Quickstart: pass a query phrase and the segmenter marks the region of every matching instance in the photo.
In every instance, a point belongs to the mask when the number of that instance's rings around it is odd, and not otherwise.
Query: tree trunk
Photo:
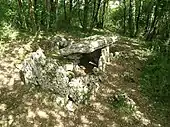
[[[18,13],[19,19],[19,23],[22,27],[23,24],[21,16],[22,16],[22,1],[20,0],[18,0]]]
[[[69,25],[71,23],[72,15],[72,5],[73,7],[72,3],[73,5],[73,0],[69,0],[70,5],[69,8],[69,20],[68,18]]]
[[[82,27],[83,27],[83,23],[81,17],[81,13],[80,4],[80,0],[78,0],[78,15],[79,21]]]
[[[55,18],[56,6],[55,0],[50,0],[51,9],[50,10],[50,23],[52,26],[55,22]]]
[[[50,13],[51,7],[50,0],[46,0],[46,15],[47,13],[46,22],[46,26],[47,32],[50,26]]]
[[[22,1],[20,0],[18,0],[18,13],[19,19],[18,19],[20,27],[21,26],[23,25],[22,17],[21,19],[22,15]]]
[[[156,25],[158,22],[157,18],[158,16],[158,12],[159,14],[158,10],[159,2],[160,4],[159,0],[158,0],[156,6],[154,10],[154,18],[153,19],[150,27],[146,37],[146,40],[152,40],[153,37],[155,33],[156,29]]]
[[[91,20],[93,24],[93,22],[95,17],[96,7],[96,0],[93,0],[93,8],[92,19]]]
[[[66,5],[65,0],[63,0],[64,13],[65,22],[66,20],[67,22],[67,16]]]
[[[150,17],[150,13],[148,12],[146,20],[146,23],[144,35],[146,35],[149,27]]]
[[[55,12],[56,18],[55,16],[56,20],[56,24],[57,26],[58,18],[58,0],[55,0]]]
[[[124,31],[123,32],[125,35],[126,31],[126,0],[123,0],[124,9],[124,13],[123,26]]]
[[[23,4],[21,0],[18,0],[18,12],[19,20],[19,24],[22,28],[23,27],[27,29],[27,27],[26,18],[23,12],[22,5],[23,7]]]
[[[34,5],[33,0],[29,0],[29,7],[30,17],[30,21],[32,24],[32,31],[35,32],[36,32],[36,26],[35,19],[35,15],[33,14],[35,14],[34,10],[34,6],[32,5]]]
[[[36,27],[36,30],[40,29],[40,25],[37,13],[37,0],[34,0],[34,14]]]
[[[97,8],[96,13],[94,19],[94,24],[98,21],[97,17],[98,15],[101,3],[101,0],[98,0]]]
[[[150,1],[148,6],[147,9],[148,7],[147,12],[146,22],[145,25],[146,23],[144,35],[146,36],[147,32],[148,34],[150,24],[151,16],[153,8],[153,6],[152,1]]]
[[[102,17],[101,22],[101,26],[103,29],[104,25],[104,20],[105,16],[106,6],[107,0],[104,0],[103,7],[102,15],[101,19]]]
[[[134,0],[130,0],[129,7],[129,24],[128,22],[129,26],[130,37],[133,37],[134,33]]]
[[[98,19],[98,15],[101,3],[101,0],[98,0],[96,11],[93,18],[90,28],[90,31],[94,28],[92,27],[96,27],[95,26],[98,21],[97,17]]]
[[[138,14],[137,16],[136,23],[136,29],[135,36],[137,36],[139,29],[139,22],[141,13],[142,1],[143,0],[139,0]]]
[[[83,30],[86,31],[87,31],[87,27],[88,15],[88,8],[89,10],[88,6],[88,2],[89,4],[88,0],[85,0],[84,11],[83,24]]]

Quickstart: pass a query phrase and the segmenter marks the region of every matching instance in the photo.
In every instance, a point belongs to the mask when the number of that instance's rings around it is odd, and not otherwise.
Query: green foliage
[[[0,21],[0,25],[4,23],[10,24],[16,28],[20,30],[24,30],[29,31],[35,33],[38,31],[55,31],[62,29],[67,30],[74,27],[74,28],[78,27],[83,28],[84,31],[92,31],[93,28],[101,28],[105,27],[111,31],[117,32],[126,35],[131,35],[139,36],[144,35],[145,39],[151,40],[154,38],[158,38],[162,40],[167,40],[170,36],[169,32],[170,28],[169,21],[170,23],[170,12],[169,8],[170,2],[167,0],[161,0],[163,1],[155,0],[156,1],[151,0],[145,1],[147,0],[138,0],[140,1],[131,0],[125,1],[127,0],[120,1],[119,5],[115,6],[115,1],[111,1],[103,0],[105,1],[97,0],[86,0],[86,3],[83,3],[83,1],[73,1],[61,0],[56,3],[56,1],[37,0],[27,1],[22,1],[18,0],[14,1],[8,0],[0,0],[0,7],[1,8],[0,15],[1,19]]]
[[[106,27],[110,29],[108,30],[113,30],[111,31],[118,30],[115,32],[122,32],[123,26],[123,17],[122,19],[123,12],[123,8],[121,7],[117,8],[115,8],[111,10],[110,11],[110,15],[109,13],[108,19],[106,23]]]
[[[170,28],[169,22],[170,20],[170,11],[169,9],[170,3],[166,0],[161,1],[157,0],[155,1],[151,0],[147,0],[149,1],[143,0],[135,1],[135,3],[134,4],[134,0],[129,0],[127,1],[122,1],[118,7],[111,10],[108,14],[108,19],[106,23],[106,27],[111,30],[114,31],[118,32],[125,35],[131,36],[139,36],[144,35],[143,37],[147,40],[152,40],[155,38],[163,40],[167,40],[170,36],[169,32]]]
[[[13,18],[16,14],[15,7],[15,2],[7,0],[1,0],[0,3],[0,10],[1,8],[0,13],[0,20],[1,18],[0,22],[0,26],[4,24],[5,23],[9,23],[13,22]]]
[[[170,99],[169,101],[170,95],[170,53],[165,50],[165,47],[156,45],[158,46],[155,49],[155,55],[151,56],[151,57],[146,64],[146,65],[143,69],[143,70],[140,83],[141,85],[141,89],[142,93],[146,96],[155,107],[160,115],[162,115],[162,117],[166,118],[170,111]],[[164,52],[165,51],[167,52]]]
[[[156,54],[158,55],[153,58],[152,58],[144,69],[144,70],[141,81],[141,88],[144,93],[144,94],[153,99],[156,101],[160,102],[167,103],[169,102],[170,92],[170,65],[169,67],[170,62],[170,58],[163,58],[165,57],[161,55],[163,54]]]
[[[65,0],[55,1],[38,0],[26,1],[18,0],[14,1],[8,0],[1,0],[0,3],[1,12],[0,13],[1,20],[0,22],[7,22],[16,28],[20,30],[30,31],[31,32],[35,33],[38,31],[51,31],[63,29],[68,29],[72,26],[80,27],[87,27],[86,29],[90,30],[90,31],[95,27],[97,27],[97,24],[100,22],[102,28],[104,24],[105,11],[107,7],[106,5],[106,1],[96,0],[92,0],[91,2],[88,0],[84,4],[83,1],[74,1],[70,0],[70,1]]]

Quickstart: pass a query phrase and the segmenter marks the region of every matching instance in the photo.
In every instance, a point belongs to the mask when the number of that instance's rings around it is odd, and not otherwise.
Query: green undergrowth
[[[169,118],[170,110],[170,70],[170,54],[168,50],[161,51],[156,50],[153,56],[150,57],[146,63],[145,68],[144,66],[140,81],[141,86],[141,90],[144,95],[145,96],[146,96],[151,103],[152,103],[156,110],[158,115],[168,120],[170,117]]]

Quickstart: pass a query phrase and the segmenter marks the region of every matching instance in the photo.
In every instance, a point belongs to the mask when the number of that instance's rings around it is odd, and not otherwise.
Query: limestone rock
[[[48,89],[55,92],[56,93],[64,95],[68,94],[67,93],[67,85],[69,81],[69,79],[67,76],[68,73],[65,71],[63,67],[58,65],[58,64],[55,60],[51,59],[46,59],[45,55],[43,54],[42,50],[39,50],[35,52],[28,58],[23,62],[23,66],[21,70],[23,74],[25,82],[26,85],[33,86],[40,86],[44,89]]]
[[[103,71],[104,72],[106,68],[106,66],[110,61],[110,57],[109,46],[106,47],[101,50],[101,56],[99,60],[98,65],[99,69]]]
[[[81,42],[72,44],[69,46],[60,50],[60,54],[64,56],[71,55],[69,54],[84,53],[89,53],[93,52],[98,49],[101,49],[115,42],[117,38],[117,37],[102,37],[98,40],[85,40]]]
[[[60,57],[53,58],[47,55],[44,55],[43,49],[39,49],[31,54],[23,61],[21,70],[20,72],[21,78],[26,85],[33,87],[39,86],[43,89],[48,90],[55,94],[57,96],[56,103],[60,103],[63,105],[69,103],[66,107],[72,107],[72,102],[76,104],[84,103],[90,98],[91,94],[99,88],[100,76],[105,69],[106,68],[106,64],[110,62],[110,58],[109,45],[115,41],[117,37],[106,37],[96,36],[98,37],[93,36],[88,38],[82,39],[80,43],[68,44],[65,45],[64,43],[68,41],[67,39],[59,38],[53,41],[52,47],[55,47],[57,45],[60,50]],[[64,44],[59,43],[61,42]],[[54,50],[54,48],[51,49]]]
[[[48,90],[56,94],[56,96],[59,96],[64,99],[65,98],[66,100],[68,96],[69,97],[76,103],[80,103],[85,101],[88,97],[91,91],[95,86],[95,82],[97,82],[97,78],[94,76],[90,75],[86,75],[86,74],[78,65],[74,66],[73,63],[63,64],[65,65],[59,65],[57,60],[49,58],[46,58],[46,57],[41,49],[40,49],[33,53],[23,62],[21,72],[22,70],[23,77],[25,84],[31,86],[29,87],[39,86],[43,89]],[[78,75],[75,73],[81,73],[83,74]]]
[[[69,40],[67,39],[69,38],[67,38],[63,36],[64,37],[60,36],[57,36],[53,38],[52,41],[52,42],[56,44],[59,48],[60,49],[64,48],[70,45],[71,44]]]
[[[36,86],[40,85],[38,84],[41,83],[41,79],[40,81],[39,78],[42,79],[39,77],[42,77],[41,73],[39,72],[43,71],[41,65],[42,66],[44,66],[46,62],[46,58],[41,49],[38,49],[37,52],[32,53],[32,55],[26,59],[24,61],[22,64],[21,74],[20,74],[24,83],[27,84],[34,84]],[[40,64],[41,66],[37,66],[37,64]],[[38,78],[38,82],[37,80]]]
[[[64,65],[64,69],[67,71],[73,71],[74,65],[73,63],[69,63],[71,64],[66,64]]]

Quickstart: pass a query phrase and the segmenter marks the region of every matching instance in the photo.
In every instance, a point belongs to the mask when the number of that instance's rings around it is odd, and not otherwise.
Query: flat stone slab
[[[69,46],[62,49],[60,49],[60,55],[65,56],[72,54],[83,53],[89,53],[93,52],[98,49],[101,49],[108,46],[113,43],[116,42],[117,38],[117,36],[112,36],[114,37],[101,37],[97,39],[99,40],[93,40],[89,38],[89,40],[84,40],[83,42],[83,40],[80,42],[72,44]]]

